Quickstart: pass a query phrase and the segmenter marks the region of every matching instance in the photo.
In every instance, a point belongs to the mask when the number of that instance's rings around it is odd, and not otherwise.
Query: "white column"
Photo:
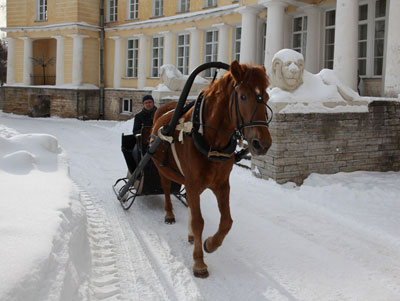
[[[114,54],[114,65],[113,84],[113,88],[117,89],[120,88],[121,84],[121,73],[122,63],[121,65],[122,57],[122,41],[121,37],[117,36],[109,37],[115,41]]]
[[[31,38],[25,37],[19,38],[23,40],[24,40],[24,54],[23,61],[24,65],[23,72],[23,84],[26,85],[31,85],[32,83],[33,67],[33,63],[32,59],[33,55],[33,49],[32,44],[33,42]]]
[[[57,40],[56,65],[56,86],[59,86],[64,84],[64,43],[65,37],[61,36],[53,36],[51,37]]]
[[[241,42],[240,51],[240,63],[244,63],[255,64],[257,61],[256,57],[257,53],[257,15],[259,12],[258,10],[252,7],[247,7],[245,6],[238,9],[242,16]]]
[[[145,87],[146,83],[146,78],[147,58],[147,40],[146,35],[142,34],[136,36],[139,38],[139,45],[138,72],[138,76],[137,85],[139,89],[141,89]]]
[[[400,1],[390,0],[388,10],[387,24],[387,33],[385,49],[385,54],[383,76],[383,95],[387,97],[399,97],[400,93],[400,38],[399,34],[400,22]]]
[[[284,28],[285,24],[284,11],[287,5],[284,1],[270,0],[260,0],[259,3],[267,7],[267,25],[266,44],[265,59],[264,64],[267,70],[267,73],[269,73],[271,68],[272,63],[272,59],[276,52],[284,48]]]
[[[164,49],[163,64],[172,64],[173,60],[173,41],[174,35],[173,33],[169,31],[166,31],[161,33],[164,37]]]
[[[312,73],[319,73],[319,61],[318,63],[319,53],[320,18],[320,11],[316,6],[312,6],[304,9],[307,15],[307,37],[306,46],[305,69]]]
[[[218,49],[217,60],[225,63],[229,63],[229,32],[230,26],[226,24],[222,23],[220,24],[215,24],[212,26],[218,28],[219,32],[218,37]]]
[[[83,84],[83,39],[88,37],[88,36],[76,34],[73,34],[69,36],[73,38],[73,55],[72,76],[72,84],[76,86],[79,86]]]
[[[15,42],[14,38],[8,37],[6,38],[8,46],[7,59],[7,85],[11,85],[15,83]]]
[[[189,73],[190,73],[196,68],[200,65],[200,45],[201,31],[198,29],[194,27],[190,28],[185,29],[187,30],[191,33],[190,40],[189,62]]]
[[[337,0],[336,8],[335,31],[334,60],[334,64],[333,68],[340,80],[346,85],[355,90],[357,90],[357,66],[358,26],[358,15],[359,7],[358,0]]]

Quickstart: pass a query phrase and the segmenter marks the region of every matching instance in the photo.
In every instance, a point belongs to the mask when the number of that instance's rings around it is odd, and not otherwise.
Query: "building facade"
[[[7,38],[9,51],[5,100],[4,110],[13,111],[12,99],[16,89],[27,87],[33,92],[36,85],[45,90],[50,84],[52,91],[74,89],[81,90],[81,96],[91,89],[90,96],[85,101],[91,102],[96,101],[92,90],[98,91],[98,104],[89,103],[88,107],[99,108],[94,112],[85,112],[81,115],[112,119],[129,119],[139,106],[141,96],[160,83],[159,67],[164,64],[173,64],[184,74],[188,74],[201,63],[218,60],[228,63],[236,59],[243,63],[264,64],[268,72],[274,53],[283,48],[291,48],[303,53],[305,60],[305,68],[315,74],[324,68],[331,68],[337,71],[338,77],[346,84],[366,96],[398,97],[400,90],[400,17],[400,0],[249,0],[245,1],[219,0],[93,0],[7,0]],[[37,97],[28,94],[26,109],[30,110]],[[202,75],[212,78],[211,70]],[[100,16],[104,10],[104,26]]]

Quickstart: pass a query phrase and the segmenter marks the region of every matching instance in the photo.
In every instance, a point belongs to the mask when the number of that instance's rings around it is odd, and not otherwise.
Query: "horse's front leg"
[[[191,189],[186,186],[186,190],[191,214],[191,229],[193,233],[194,242],[194,246],[193,257],[194,261],[193,272],[195,277],[205,278],[209,276],[207,266],[204,262],[203,255],[204,257],[202,246],[202,234],[204,226],[204,221],[201,213],[200,202],[200,193],[191,191]]]
[[[220,186],[219,187],[212,189],[217,198],[219,210],[221,215],[219,227],[217,231],[213,236],[206,239],[204,243],[204,247],[205,251],[209,253],[214,252],[217,248],[221,246],[224,239],[230,230],[233,222],[231,216],[230,212],[229,199],[230,188],[229,181]]]
[[[173,212],[173,208],[170,195],[171,181],[160,174],[161,184],[165,197],[165,207],[164,205],[165,213],[165,223],[170,224],[174,224],[175,222],[175,217]]]

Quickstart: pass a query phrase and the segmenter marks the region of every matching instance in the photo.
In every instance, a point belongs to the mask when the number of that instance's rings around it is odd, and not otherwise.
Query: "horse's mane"
[[[247,86],[253,90],[257,87],[264,90],[269,86],[269,81],[266,74],[265,69],[261,66],[254,66],[243,64],[240,65],[243,70],[242,82]],[[233,91],[233,86],[235,82],[231,72],[227,72],[224,76],[212,83],[208,89],[206,89],[204,93],[205,97],[215,97],[219,95],[224,95],[229,96]]]

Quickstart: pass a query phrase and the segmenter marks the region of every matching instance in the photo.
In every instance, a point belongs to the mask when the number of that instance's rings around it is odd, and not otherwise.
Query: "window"
[[[138,17],[138,1],[140,0],[129,0],[127,1],[128,7],[128,19],[137,19]]]
[[[190,34],[186,33],[188,34],[182,34],[178,35],[177,40],[177,67],[184,75],[188,75],[189,71],[189,48]]]
[[[124,114],[128,114],[132,113],[132,99],[122,98],[121,99],[121,113]]]
[[[381,77],[383,70],[383,59],[384,53],[386,13],[386,0],[368,0],[367,2],[360,5],[359,8],[358,42],[358,72],[361,77]]]
[[[163,0],[153,0],[153,12],[152,10],[153,17],[158,17],[163,16]]]
[[[159,77],[159,69],[163,64],[163,48],[164,38],[162,37],[153,37],[152,40],[152,56],[151,73],[151,77]]]
[[[126,63],[126,76],[129,77],[136,78],[138,75],[138,39],[131,39],[127,40]]]
[[[386,0],[377,0],[375,3],[375,13],[374,28],[375,26],[374,35],[374,44],[373,75],[378,76],[382,76],[383,62],[384,49],[385,29],[386,3]]]
[[[204,0],[204,7],[213,7],[217,6],[217,0]]]
[[[47,19],[47,0],[38,0],[37,3],[37,20],[40,21],[46,21]]]
[[[117,21],[118,13],[118,0],[109,0],[108,3],[108,21],[111,22],[115,22]]]
[[[190,0],[178,0],[178,12],[185,12],[189,11],[190,7]]]
[[[259,64],[262,65],[264,65],[265,58],[266,42],[267,27],[267,23],[265,22],[263,22],[262,27],[262,43],[261,48],[262,46],[261,52],[260,50],[261,58],[259,60]]]
[[[218,45],[218,30],[210,30],[205,33],[206,36],[205,41],[205,63],[213,61],[217,61]],[[205,72],[205,77],[209,77],[213,76],[215,70],[214,69],[207,69]]]
[[[326,11],[325,16],[325,31],[324,52],[324,68],[333,69],[334,55],[334,51],[335,29],[335,10],[329,10],[331,11]]]
[[[233,59],[239,61],[240,61],[240,56],[241,38],[241,26],[237,26],[235,29],[234,36],[234,50]]]
[[[365,76],[367,73],[367,51],[368,29],[368,4],[364,4],[364,5],[359,6],[359,15],[358,38],[358,71],[360,76]]]
[[[296,17],[293,19],[292,38],[292,46],[293,50],[297,51],[304,55],[304,59],[306,56],[306,52],[307,30],[307,16],[302,16],[300,17]]]

